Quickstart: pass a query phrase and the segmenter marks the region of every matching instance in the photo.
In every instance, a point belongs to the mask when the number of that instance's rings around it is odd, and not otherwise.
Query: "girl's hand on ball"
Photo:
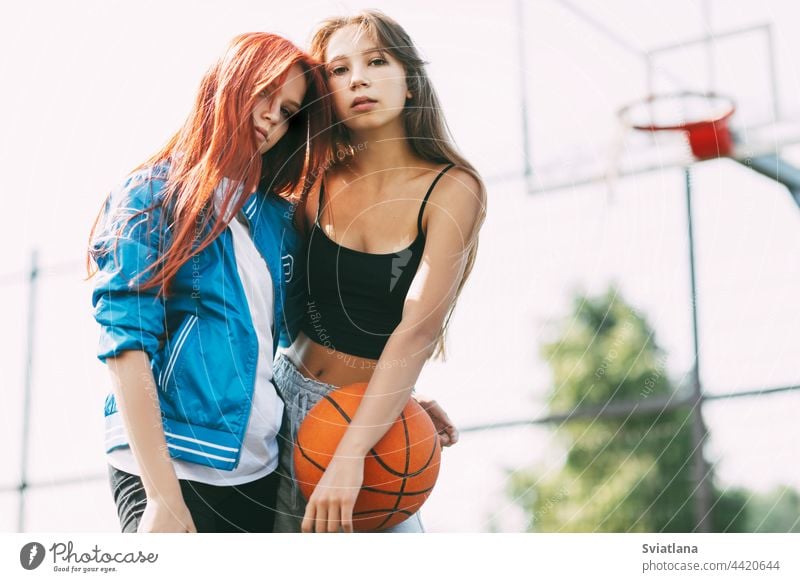
[[[359,455],[352,456],[340,456],[336,455],[332,460],[313,492],[307,504],[301,527],[303,533],[336,533],[342,531],[349,533],[353,532],[352,520],[354,507],[363,482],[364,468],[364,457]]]
[[[442,447],[448,447],[458,442],[459,437],[459,433],[457,429],[441,406],[435,400],[416,393],[413,397],[428,414],[432,420],[439,437]]]

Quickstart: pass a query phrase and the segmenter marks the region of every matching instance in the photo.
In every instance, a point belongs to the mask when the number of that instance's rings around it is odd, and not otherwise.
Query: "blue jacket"
[[[158,297],[155,289],[140,291],[130,281],[150,264],[169,241],[169,229],[158,230],[160,216],[167,169],[166,165],[134,173],[107,198],[104,219],[92,241],[99,270],[95,277],[92,299],[95,319],[102,326],[98,356],[102,362],[127,350],[142,350],[148,354],[157,387],[166,441],[172,457],[230,471],[237,466],[250,412],[259,346],[238,272],[230,229],[225,229],[207,248],[184,264],[174,278],[168,297]],[[292,224],[294,205],[276,195],[258,191],[249,197],[243,209],[256,247],[266,261],[273,283],[274,308],[273,347],[290,345],[300,327],[304,300],[301,278],[302,238]],[[106,452],[129,445],[113,393],[106,397]],[[131,221],[120,238],[114,237],[121,220],[156,203],[155,209]]]

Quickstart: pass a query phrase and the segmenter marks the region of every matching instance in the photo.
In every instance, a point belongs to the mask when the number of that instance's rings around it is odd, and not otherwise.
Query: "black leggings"
[[[198,532],[236,533],[241,532],[272,533],[275,515],[275,504],[278,481],[277,470],[253,482],[235,486],[218,486],[186,480],[179,480],[182,494]],[[140,478],[109,465],[109,479],[120,522],[122,533],[136,533],[147,502],[143,484]]]

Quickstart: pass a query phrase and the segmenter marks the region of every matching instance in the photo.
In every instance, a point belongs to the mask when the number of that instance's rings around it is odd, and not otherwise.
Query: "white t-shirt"
[[[284,405],[271,382],[273,376],[272,363],[273,338],[271,332],[274,304],[272,280],[265,261],[254,245],[243,217],[238,217],[229,224],[239,276],[244,290],[257,336],[259,349],[252,406],[238,465],[233,471],[227,471],[178,459],[172,459],[178,479],[196,481],[216,485],[238,485],[256,480],[269,474],[278,467],[278,449],[277,434],[280,427]],[[123,471],[137,475],[141,474],[131,448],[126,447],[116,449],[107,454],[107,460],[113,466]]]

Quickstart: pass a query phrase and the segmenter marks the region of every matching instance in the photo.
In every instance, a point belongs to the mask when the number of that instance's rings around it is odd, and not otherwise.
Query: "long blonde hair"
[[[441,164],[452,163],[468,172],[476,179],[481,190],[478,194],[485,200],[485,187],[477,171],[458,151],[455,146],[435,91],[425,70],[425,61],[421,58],[408,33],[394,20],[377,10],[366,10],[349,17],[332,17],[321,22],[313,35],[309,51],[315,60],[323,63],[330,38],[336,31],[349,26],[357,26],[360,34],[368,35],[383,49],[404,65],[407,85],[413,96],[407,103],[402,113],[406,135],[413,152],[422,159]],[[483,205],[472,239],[468,244],[468,257],[464,272],[435,343],[433,358],[446,359],[445,338],[452,313],[462,289],[472,270],[478,247],[478,231],[485,217],[486,209]],[[332,139],[337,152],[334,163],[339,163],[355,153],[350,140],[350,133],[344,124],[335,120],[332,130]]]

